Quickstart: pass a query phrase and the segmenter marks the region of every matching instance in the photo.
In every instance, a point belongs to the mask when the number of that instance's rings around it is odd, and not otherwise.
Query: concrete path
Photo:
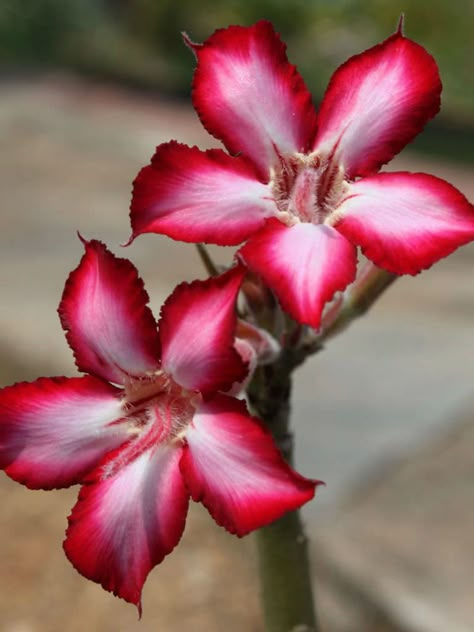
[[[327,524],[317,531],[318,569],[325,615],[330,605],[332,628],[342,632],[456,632],[472,632],[474,628],[474,602],[471,595],[474,582],[474,549],[472,536],[474,524],[474,398],[449,429],[387,470],[345,501]]]

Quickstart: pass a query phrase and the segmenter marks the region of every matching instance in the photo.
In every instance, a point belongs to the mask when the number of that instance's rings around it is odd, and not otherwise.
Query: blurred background
[[[205,147],[217,145],[201,127],[189,100],[194,61],[179,35],[185,30],[195,42],[204,40],[218,27],[270,18],[287,43],[289,59],[299,67],[318,104],[333,70],[348,57],[386,38],[395,30],[400,14],[405,12],[405,33],[427,48],[437,60],[444,86],[442,112],[389,168],[429,172],[449,180],[474,201],[474,5],[471,1],[385,0],[233,0],[192,2],[167,0],[0,0],[0,290],[0,386],[45,375],[74,375],[72,356],[63,338],[56,313],[65,279],[83,254],[76,232],[105,241],[116,253],[133,259],[145,280],[155,313],[177,282],[205,276],[193,247],[155,236],[143,236],[124,252],[119,245],[129,237],[128,207],[132,182],[139,169],[149,161],[156,145],[172,138]],[[473,246],[467,246],[417,278],[400,278],[369,314],[300,370],[295,379],[294,423],[299,470],[328,483],[304,514],[312,543],[321,617],[327,632],[466,632],[474,629],[474,608],[470,597],[474,583],[474,458],[474,326]],[[239,541],[220,530],[200,507],[192,507],[184,539],[173,554],[151,574],[143,594],[144,616],[138,624],[134,610],[77,575],[65,559],[60,545],[77,490],[32,493],[2,476],[0,480],[0,630],[7,632],[177,630],[255,632],[261,631],[252,537]],[[232,251],[213,249],[219,263],[231,262]]]

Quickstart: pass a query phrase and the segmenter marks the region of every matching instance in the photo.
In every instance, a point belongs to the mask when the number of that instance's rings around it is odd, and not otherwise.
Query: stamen
[[[278,163],[271,171],[270,185],[277,208],[276,218],[284,224],[290,227],[300,222],[318,224],[331,224],[331,214],[340,204],[347,191],[347,186],[344,175],[344,170],[335,159],[333,155],[323,156],[314,153],[310,154],[296,154],[284,156],[278,153]]]
[[[170,379],[163,371],[159,370],[158,371],[140,378],[132,378],[124,385],[125,397],[126,403],[135,406],[139,406],[141,402],[145,402],[151,398],[169,389],[170,383]]]
[[[161,371],[157,371],[153,374],[140,379],[131,380],[125,385],[123,406],[128,425],[128,433],[132,436],[150,430],[154,425],[157,443],[173,441],[177,436],[182,436],[194,413],[201,400],[199,394],[184,389],[173,381],[170,377]]]

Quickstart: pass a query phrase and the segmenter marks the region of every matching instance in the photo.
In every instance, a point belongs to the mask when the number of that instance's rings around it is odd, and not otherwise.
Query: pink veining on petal
[[[260,181],[254,167],[242,158],[230,156],[220,149],[214,149],[203,152],[196,147],[189,147],[173,141],[158,147],[150,165],[142,169],[135,180],[131,206],[132,239],[142,233],[152,232],[167,235],[175,239],[187,242],[205,242],[223,245],[237,245],[263,225],[265,218],[275,214],[276,208],[269,185]]]
[[[179,467],[182,448],[177,446],[142,446],[135,449],[133,445],[125,450],[119,450],[91,474],[86,485],[81,490],[78,501],[71,513],[64,548],[67,556],[78,571],[87,578],[101,584],[103,588],[136,605],[141,613],[141,594],[143,585],[149,572],[178,544],[184,529],[189,497],[183,483]]]
[[[286,512],[294,510],[313,498],[317,482],[306,479],[295,472],[286,464],[276,447],[270,434],[258,420],[250,417],[243,403],[222,394],[198,407],[193,420],[186,433],[187,444],[184,449],[181,466],[184,478],[194,500],[202,502],[216,521],[230,532],[242,536],[279,518]]]
[[[426,173],[384,173],[362,179],[350,185],[348,196],[334,214],[340,219],[335,226],[345,237],[361,247],[364,254],[378,266],[396,274],[415,274],[428,267],[460,246],[474,240],[474,208],[460,192],[447,182]]]
[[[441,83],[436,63],[423,47],[406,38],[398,31],[384,42],[348,60],[334,73],[320,107],[318,118],[318,131],[314,144],[314,150],[321,155],[334,155],[334,159],[340,162],[349,178],[373,174],[395,155],[420,132],[426,123],[438,112],[440,104]]]
[[[75,484],[109,452],[129,439],[125,425],[117,423],[123,413],[119,389],[93,377],[87,376],[79,378],[41,378],[31,383],[21,383],[0,390],[0,466],[10,477],[32,489],[48,489],[65,487]]]
[[[194,51],[198,62],[193,85],[193,103],[206,129],[223,142],[230,153],[247,155],[257,167],[262,177],[268,181],[270,167],[278,161],[278,156],[296,152],[304,152],[309,148],[315,134],[316,116],[310,94],[295,67],[287,62],[286,47],[269,22],[261,21],[250,27],[233,26],[217,31],[201,46],[187,41]]]
[[[350,242],[330,226],[301,223],[288,227],[276,220],[268,220],[266,227],[249,240],[239,251],[241,257],[251,270],[262,277],[265,283],[274,290],[283,308],[295,319],[316,328],[320,325],[322,311],[327,301],[331,300],[335,293],[342,290],[354,280],[356,272],[356,249]]]
[[[243,380],[248,370],[234,347],[236,320],[235,303],[245,271],[244,266],[236,266],[224,274],[204,281],[196,281],[190,284],[184,283],[178,286],[163,306],[159,326],[162,351],[162,364],[164,369],[179,384],[187,389],[196,390],[206,394],[228,389],[234,382]]]
[[[116,258],[102,243],[95,241],[84,242],[85,253],[77,269],[71,273],[65,287],[59,310],[62,325],[66,332],[67,339],[74,353],[79,370],[91,373],[117,384],[124,383],[130,376],[139,377],[158,368],[159,344],[155,321],[148,305],[148,296],[136,269],[129,260]]]

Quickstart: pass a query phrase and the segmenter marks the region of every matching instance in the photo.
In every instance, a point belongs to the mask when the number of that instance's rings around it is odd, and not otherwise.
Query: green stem
[[[256,534],[263,608],[266,632],[317,632],[318,628],[315,614],[307,540],[298,510],[287,514],[272,524],[259,530]],[[275,364],[260,368],[256,373],[249,388],[249,400],[254,410],[272,432],[275,439],[288,463],[292,464],[293,456],[292,438],[289,432],[291,381],[290,373],[300,361],[288,350],[284,350],[280,359]]]
[[[287,514],[274,523],[257,531],[257,545],[265,626],[266,632],[316,632],[317,629],[312,590],[307,541],[298,511]]]
[[[291,372],[304,362],[305,358],[321,349],[324,341],[340,332],[354,319],[364,314],[397,277],[368,262],[359,273],[355,282],[326,315],[323,320],[321,333],[298,340],[302,333],[301,328],[287,318],[285,325],[284,345],[280,356],[274,364],[260,367],[255,373],[248,388],[249,401],[255,412],[271,431],[284,457],[291,466],[293,462],[293,443],[289,428],[291,384]],[[299,513],[295,511],[287,514],[272,524],[259,530],[256,534],[262,596],[266,632],[315,632],[319,630],[314,605],[307,541]]]
[[[210,276],[219,276],[219,271],[217,267],[214,263],[206,248],[204,244],[200,243],[196,243],[196,247],[199,255],[204,266],[206,270]]]
[[[321,339],[325,340],[335,335],[340,333],[355,319],[365,314],[381,295],[398,277],[398,276],[376,267],[373,263],[367,262],[359,275],[353,285],[348,288],[345,293],[341,304],[336,311],[333,319],[330,313],[327,318],[323,318],[323,331]]]

